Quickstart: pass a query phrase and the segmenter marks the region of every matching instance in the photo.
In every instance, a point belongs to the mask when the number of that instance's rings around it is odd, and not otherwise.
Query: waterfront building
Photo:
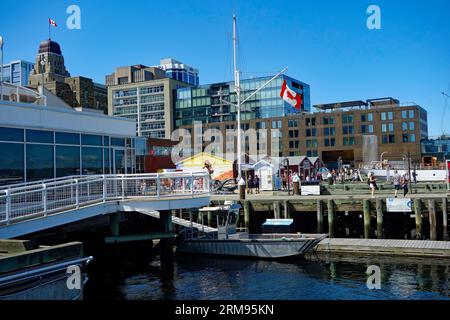
[[[421,140],[422,155],[422,159],[423,157],[422,163],[427,166],[434,167],[445,166],[446,160],[450,160],[450,136],[444,134],[439,137],[431,139],[432,138],[426,139]]]
[[[196,69],[184,63],[171,58],[160,59],[160,64],[158,67],[166,72],[168,77],[180,81],[185,82],[193,86],[199,86],[199,73],[198,69]]]
[[[128,118],[134,120],[136,124],[136,131],[138,136],[156,138],[170,138],[173,130],[173,114],[175,90],[189,85],[187,83],[169,78],[163,70],[153,67],[148,67],[141,65],[135,65],[126,67],[117,68],[113,74],[106,76],[106,83],[108,87],[108,112],[110,115]]]
[[[106,86],[93,82],[90,78],[78,76],[72,77],[66,68],[64,58],[59,44],[51,39],[41,42],[36,58],[36,62],[32,71],[29,77],[29,87],[36,88],[44,84],[44,86],[54,94],[62,99],[73,108],[86,108],[98,110],[105,114],[107,110],[107,91]]]
[[[45,179],[74,175],[121,173],[136,173],[135,154],[145,152],[145,141],[142,149],[142,141],[135,139],[135,127],[134,122],[123,118],[113,117],[91,111],[77,111],[46,89],[43,94],[28,88],[8,84],[4,84],[4,91],[3,100],[0,100],[0,152],[2,156],[0,160],[0,184],[12,183]]]
[[[3,65],[3,81],[13,84],[24,86],[28,85],[29,77],[30,72],[34,69],[34,63],[22,60],[17,60]]]
[[[279,157],[284,157],[305,155],[309,157],[320,157],[327,166],[337,168],[339,161],[357,166],[380,160],[380,156],[392,161],[402,161],[408,154],[420,164],[421,158],[421,139],[426,139],[428,135],[427,112],[415,103],[401,103],[392,97],[363,101],[359,100],[318,105],[314,106],[317,112],[294,112],[287,106],[283,107],[279,105],[271,110],[264,107],[262,112],[258,108],[259,101],[253,104],[245,103],[242,107],[242,129],[247,130],[251,128],[257,130],[268,129],[263,140],[258,132],[257,154],[265,154],[273,156],[271,148],[273,138],[280,139]],[[193,146],[198,138],[193,129],[193,120],[202,121],[202,132],[211,129],[217,129],[222,133],[223,141],[214,141],[223,144],[222,152],[226,153],[236,149],[236,138],[230,141],[226,135],[226,129],[236,129],[236,117],[233,106],[214,104],[228,98],[223,96],[219,100],[212,101],[217,96],[218,88],[214,92],[215,96],[202,97],[211,89],[202,86],[198,88],[181,89],[177,91],[176,114],[176,127],[190,130]],[[276,137],[270,133],[271,128],[280,130]],[[203,149],[212,142],[203,141]],[[249,152],[249,145],[245,142],[245,153]],[[310,100],[305,91],[305,103]],[[199,94],[197,90],[205,90]]]

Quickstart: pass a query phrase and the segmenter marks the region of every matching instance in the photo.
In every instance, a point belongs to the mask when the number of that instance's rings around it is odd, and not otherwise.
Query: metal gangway
[[[203,223],[197,223],[192,221],[192,216],[190,220],[187,220],[179,217],[173,216],[170,218],[172,219],[172,223],[183,227],[188,228],[196,229],[205,233],[213,233],[217,232],[217,228],[210,227],[206,225]],[[141,210],[140,213],[159,219],[161,214],[157,211],[147,211]]]
[[[175,203],[179,200],[179,206],[194,205],[197,201],[200,207],[209,202],[210,190],[210,178],[207,172],[183,172],[144,174],[77,176],[52,180],[46,180],[9,186],[0,187],[0,238],[4,237],[3,232],[8,227],[30,221],[57,216],[69,211],[73,213],[100,208],[104,209],[106,205],[110,205],[109,211],[119,209],[119,205],[127,206],[125,210],[133,211],[133,203],[139,203],[142,209],[142,203],[152,203],[144,207],[154,210],[161,210],[160,206],[155,204],[165,201],[169,209],[178,209]],[[98,210],[100,214],[108,213],[104,210]],[[59,224],[71,222],[60,220]],[[187,202],[188,199],[201,200]]]

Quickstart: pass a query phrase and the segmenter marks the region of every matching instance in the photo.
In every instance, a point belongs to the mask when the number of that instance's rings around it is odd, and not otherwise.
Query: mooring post
[[[322,201],[318,199],[317,202],[317,231],[318,233],[322,233],[323,231],[323,205]]]
[[[363,211],[364,229],[364,237],[365,239],[369,239],[370,235],[370,204],[369,200],[365,199],[363,201]]]
[[[416,228],[416,239],[418,240],[422,239],[422,211],[421,200],[419,199],[414,199],[415,220]]]
[[[110,232],[112,236],[119,236],[120,230],[119,226],[120,224],[120,212],[115,212],[110,214]]]
[[[435,200],[433,199],[429,199],[428,202],[429,215],[430,229],[430,240],[435,240],[437,239],[436,224],[436,215]]]
[[[274,214],[274,218],[276,219],[280,219],[280,203],[279,201],[275,201],[273,202]]]
[[[173,277],[174,267],[174,259],[172,246],[173,242],[173,238],[164,238],[160,240],[160,256],[162,276],[169,279]],[[170,210],[166,210],[164,211],[160,211],[160,231],[167,233],[173,233],[172,215]]]
[[[447,205],[447,198],[443,198],[442,200],[442,204],[443,222],[443,239],[444,241],[448,241],[449,240],[448,231],[448,224]]]
[[[289,204],[288,200],[284,200],[284,219],[289,219],[290,217]]]
[[[333,200],[328,200],[328,222],[329,236],[330,238],[334,237],[334,204]]]
[[[377,199],[376,202],[377,221],[377,237],[378,239],[382,239],[384,238],[383,231],[383,210],[382,201],[381,199]]]
[[[248,231],[249,231],[250,221],[250,209],[251,211],[250,202],[247,200],[245,200],[244,203],[244,225],[247,230]]]

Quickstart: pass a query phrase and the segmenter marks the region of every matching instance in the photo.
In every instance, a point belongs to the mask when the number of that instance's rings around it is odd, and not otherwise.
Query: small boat
[[[315,248],[317,244],[327,236],[326,234],[277,233],[250,234],[247,232],[237,232],[236,223],[238,214],[241,207],[239,204],[231,204],[227,206],[202,208],[199,212],[210,214],[215,211],[217,223],[217,229],[208,228],[208,232],[192,228],[185,229],[183,233],[183,238],[177,249],[177,253],[200,254],[251,258],[272,259],[278,259],[299,256]]]

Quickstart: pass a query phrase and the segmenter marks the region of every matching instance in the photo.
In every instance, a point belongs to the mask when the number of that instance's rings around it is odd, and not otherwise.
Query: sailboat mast
[[[238,174],[237,179],[240,180],[241,176],[241,157],[242,159],[241,150],[241,112],[240,108],[241,104],[240,93],[240,74],[238,70],[237,63],[237,40],[236,21],[236,17],[237,16],[233,15],[233,41],[234,63],[234,75],[236,95],[237,105],[237,126],[238,130],[237,141],[237,158]]]

